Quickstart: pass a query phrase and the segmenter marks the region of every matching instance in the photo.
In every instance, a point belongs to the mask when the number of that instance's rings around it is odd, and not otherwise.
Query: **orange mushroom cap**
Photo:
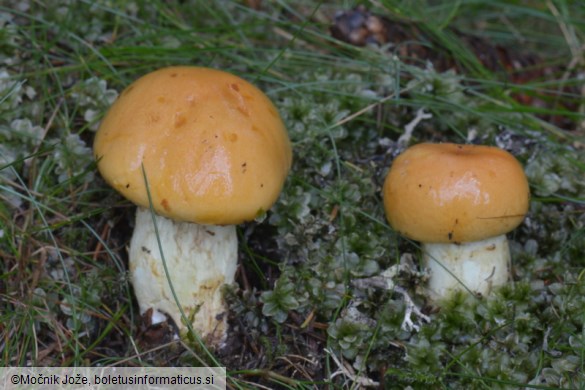
[[[278,197],[291,165],[292,155],[288,135],[276,108],[263,92],[248,82],[232,74],[208,68],[180,66],[161,69],[143,76],[125,89],[103,119],[94,142],[94,151],[100,173],[110,185],[134,203],[143,207],[150,207],[142,169],[143,164],[147,176],[154,210],[159,214],[172,219],[203,224],[237,224],[254,218],[271,207]]]
[[[422,143],[409,148],[395,159],[386,178],[383,189],[384,204],[387,218],[391,226],[403,235],[414,240],[429,243],[456,243],[477,241],[507,233],[519,225],[528,211],[530,195],[528,183],[522,167],[510,153],[496,147],[467,145]]]

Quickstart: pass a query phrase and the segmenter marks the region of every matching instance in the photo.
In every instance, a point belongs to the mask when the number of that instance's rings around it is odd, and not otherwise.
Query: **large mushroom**
[[[221,291],[222,285],[233,283],[237,265],[237,238],[235,225],[255,219],[267,211],[277,199],[291,165],[291,146],[285,127],[274,105],[259,89],[237,76],[215,69],[182,66],[164,68],[145,75],[126,88],[104,117],[95,138],[94,151],[100,173],[111,186],[138,206],[135,226],[129,249],[130,275],[141,312],[153,312],[153,322],[167,314],[184,334],[187,320],[209,345],[219,345],[226,337],[226,310]]]
[[[386,178],[383,189],[384,204],[388,221],[393,228],[404,236],[422,243],[423,261],[431,272],[429,287],[431,298],[436,300],[449,296],[452,291],[465,290],[486,296],[494,287],[504,285],[510,279],[510,255],[506,234],[521,223],[529,207],[529,186],[522,167],[510,153],[496,147],[467,145],[422,143],[409,148],[395,159]]]

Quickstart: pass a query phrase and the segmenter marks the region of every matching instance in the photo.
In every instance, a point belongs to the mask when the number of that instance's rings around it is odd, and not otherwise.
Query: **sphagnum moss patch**
[[[399,44],[370,42],[361,48],[332,38],[329,31],[337,13],[350,10],[332,2],[231,2],[187,3],[132,1],[119,5],[106,1],[76,2],[62,0],[47,6],[37,2],[9,1],[0,8],[0,307],[0,358],[3,365],[179,365],[226,364],[234,387],[357,388],[361,386],[459,388],[579,388],[585,386],[585,275],[585,164],[582,93],[585,16],[582,8],[571,2],[464,4],[456,1],[411,8],[395,2],[369,3],[352,15],[380,15],[413,24],[420,35]],[[117,93],[139,76],[166,65],[202,65],[230,71],[258,85],[274,101],[286,123],[294,151],[293,171],[277,204],[263,219],[240,227],[240,268],[236,285],[226,286],[231,328],[227,349],[211,358],[198,346],[172,343],[171,328],[152,328],[141,322],[126,273],[126,247],[132,225],[132,209],[97,176],[91,149],[95,129]],[[460,294],[440,309],[428,303],[424,287],[429,274],[418,264],[420,248],[392,231],[385,221],[380,190],[390,164],[408,145],[423,142],[452,142],[494,145],[511,152],[524,166],[532,191],[531,209],[524,223],[510,235],[513,282],[483,300]],[[520,68],[485,69],[465,44],[486,41],[518,53]],[[437,51],[452,60],[453,69],[444,69],[426,55]],[[380,27],[371,21],[363,34]]]

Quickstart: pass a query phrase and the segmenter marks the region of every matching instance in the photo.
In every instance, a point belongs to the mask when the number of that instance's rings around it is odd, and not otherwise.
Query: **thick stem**
[[[150,211],[139,207],[136,214],[136,224],[130,245],[129,255],[130,273],[141,314],[151,308],[155,311],[168,314],[175,322],[182,334],[187,329],[183,321],[169,284],[172,283],[173,289],[185,315],[202,338],[210,345],[218,345],[225,339],[227,328],[227,313],[221,290],[222,285],[233,283],[237,265],[237,238],[235,226],[222,226],[200,225],[184,222],[176,222],[155,214],[157,229],[169,275],[166,275]]]
[[[425,264],[431,271],[429,286],[431,297],[436,300],[448,297],[451,292],[458,290],[468,291],[485,296],[489,294],[492,288],[503,285],[509,280],[510,272],[510,254],[507,240],[505,234],[495,237],[480,241],[459,244],[427,243],[423,244],[423,260]]]

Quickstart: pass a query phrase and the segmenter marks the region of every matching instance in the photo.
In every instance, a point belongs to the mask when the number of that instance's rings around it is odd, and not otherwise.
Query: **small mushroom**
[[[520,224],[528,210],[530,197],[529,186],[522,167],[511,154],[498,148],[485,146],[422,143],[409,148],[395,159],[386,178],[383,189],[384,204],[387,218],[391,226],[402,235],[422,243],[423,261],[431,272],[429,287],[431,298],[436,300],[448,296],[453,291],[466,289],[476,294],[487,295],[493,287],[504,285],[510,278],[510,255],[506,234]]]
[[[94,149],[100,173],[111,186],[138,206],[135,227],[129,249],[130,275],[142,314],[152,309],[153,317],[165,318],[158,313],[165,313],[173,319],[181,332],[185,332],[186,325],[174,297],[178,300],[187,320],[211,346],[220,344],[226,337],[226,309],[221,292],[222,285],[233,283],[237,265],[237,238],[235,225],[255,219],[269,209],[278,197],[291,165],[292,157],[290,143],[285,127],[274,105],[261,91],[243,79],[222,71],[198,67],[167,67],[145,75],[126,88],[105,116],[96,135]],[[164,268],[161,251],[166,264]]]

